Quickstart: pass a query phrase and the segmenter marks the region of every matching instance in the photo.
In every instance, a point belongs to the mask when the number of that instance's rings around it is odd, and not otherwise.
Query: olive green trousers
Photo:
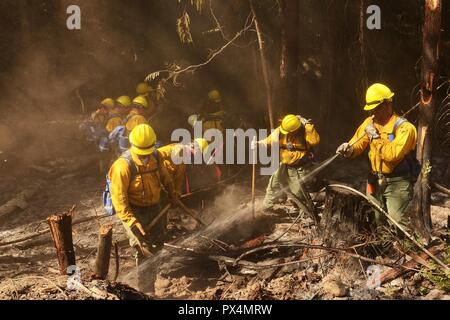
[[[405,228],[409,227],[410,220],[407,211],[408,206],[413,196],[413,185],[410,178],[406,177],[398,177],[394,178],[388,178],[386,189],[382,192],[375,190],[374,194],[368,196],[387,212],[391,218]],[[385,215],[379,211],[375,211],[375,220],[378,225],[385,223],[386,219]]]
[[[303,191],[301,179],[309,172],[312,170],[312,164],[307,164],[303,166],[297,167],[290,167],[280,163],[280,167],[274,172],[269,181],[266,191],[265,197],[263,203],[263,208],[267,210],[272,208],[279,197],[283,196],[283,189],[288,190],[300,200],[304,200],[305,198]]]

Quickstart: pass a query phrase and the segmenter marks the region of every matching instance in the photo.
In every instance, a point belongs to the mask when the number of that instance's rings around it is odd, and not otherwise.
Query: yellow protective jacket
[[[285,135],[280,132],[280,127],[276,128],[266,139],[262,140],[263,144],[270,145],[274,142],[278,141],[280,150],[280,159],[283,164],[293,166],[298,165],[303,158],[311,152],[313,147],[318,145],[320,141],[320,137],[313,124],[308,122],[299,129],[294,132]]]
[[[186,168],[186,164],[182,163],[177,165],[172,161],[172,154],[176,155],[181,157],[183,152],[183,145],[176,143],[168,145],[159,148],[158,150],[161,156],[162,165],[166,168],[173,182],[174,187],[178,194],[181,194],[183,189],[183,185],[185,181]]]
[[[153,155],[148,164],[144,165],[140,159],[130,150],[132,159],[137,168],[138,174],[132,176],[132,171],[126,159],[120,157],[114,162],[109,171],[108,176],[111,182],[111,197],[113,205],[119,219],[131,227],[136,220],[130,205],[139,206],[143,207],[157,205],[160,201],[161,183],[168,192],[170,196],[175,196],[175,192],[172,181],[165,167],[160,164],[158,168],[158,162]]]
[[[112,132],[116,127],[121,125],[122,123],[122,119],[120,115],[116,113],[112,112],[114,113],[110,113],[109,118],[109,119],[106,124],[106,129],[108,132]]]
[[[417,131],[414,125],[408,122],[402,124],[393,132],[395,123],[400,116],[393,114],[391,118],[386,125],[382,126],[374,122],[374,127],[379,131],[380,139],[373,139],[371,143],[365,132],[366,126],[373,121],[373,117],[368,117],[359,127],[350,141],[351,144],[364,134],[366,136],[353,145],[353,149],[352,158],[357,157],[369,147],[369,158],[372,172],[387,174],[392,173],[398,164],[411,152],[415,149],[417,138]],[[389,134],[394,134],[396,138],[391,142],[389,139]]]
[[[130,112],[129,116],[125,119],[126,121],[125,126],[128,131],[130,131],[135,127],[140,124],[148,124],[148,123],[147,119],[143,116],[139,114],[133,113]]]
[[[103,109],[98,109],[91,114],[91,119],[97,124],[103,126],[105,125],[108,118],[108,111],[106,111]]]
[[[201,115],[199,120],[203,121],[202,122],[202,126],[203,132],[204,133],[209,129],[217,129],[223,133],[224,133],[224,129],[223,122],[226,112],[222,110],[209,114]]]

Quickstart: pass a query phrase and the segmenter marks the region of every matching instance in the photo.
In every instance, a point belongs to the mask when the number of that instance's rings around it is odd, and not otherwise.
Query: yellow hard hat
[[[127,96],[123,95],[125,96],[121,96],[116,99],[116,102],[120,104],[120,105],[125,107],[129,107],[131,103],[131,99]]]
[[[137,94],[142,95],[148,94],[148,93],[152,91],[151,85],[150,87],[147,83],[143,82],[142,82],[137,85],[136,90]]]
[[[127,121],[126,125],[126,129],[130,132],[138,125],[143,124],[148,124],[148,122],[144,116],[140,115],[134,115]]]
[[[287,134],[295,131],[301,127],[301,120],[296,115],[290,114],[284,117],[281,124],[280,128],[280,132],[283,134]]]
[[[136,104],[145,108],[148,108],[148,102],[147,98],[141,95],[139,95],[133,99],[133,104]]]
[[[146,124],[139,124],[132,130],[129,136],[129,140],[131,145],[131,151],[138,155],[149,155],[153,153],[155,149],[156,135],[153,129],[150,125]]]
[[[220,102],[221,102],[221,95],[219,91],[217,90],[211,90],[208,94],[208,98],[212,101],[217,103]]]
[[[107,98],[105,99],[100,103],[101,105],[111,109],[114,107],[114,100],[110,98]]]
[[[384,100],[391,99],[394,95],[394,94],[386,85],[379,83],[375,83],[368,88],[366,94],[366,104],[364,108],[366,111],[375,109],[377,106],[381,104]]]
[[[206,139],[202,138],[198,138],[194,139],[194,140],[196,144],[197,144],[200,149],[202,153],[205,153],[207,149],[209,144],[208,143]]]

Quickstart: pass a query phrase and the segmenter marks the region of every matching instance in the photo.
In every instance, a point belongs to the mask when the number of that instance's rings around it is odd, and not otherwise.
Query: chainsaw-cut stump
[[[327,245],[336,246],[343,243],[347,245],[352,245],[356,237],[369,229],[369,216],[372,209],[366,200],[346,190],[336,187],[327,187],[326,191],[325,204],[321,222],[321,230],[324,241]]]
[[[104,225],[100,227],[99,241],[97,255],[95,265],[95,274],[96,278],[101,279],[106,279],[109,270],[111,249],[112,247],[112,236],[113,230],[112,225]]]
[[[75,271],[76,270],[68,270],[69,266],[75,266],[75,254],[73,246],[72,231],[72,214],[73,210],[70,210],[69,212],[61,214],[53,215],[46,219],[49,225],[53,241],[56,249],[59,266],[61,274],[65,275]]]

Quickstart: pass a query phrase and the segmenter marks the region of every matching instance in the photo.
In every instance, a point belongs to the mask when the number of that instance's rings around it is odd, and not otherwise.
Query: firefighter
[[[105,98],[100,104],[99,108],[91,114],[91,120],[100,127],[105,127],[106,125],[107,119],[108,121],[110,111],[114,108],[114,100],[110,98]]]
[[[106,124],[106,129],[109,133],[113,131],[116,127],[121,125],[124,117],[129,113],[130,109],[131,99],[127,96],[121,96],[116,99],[116,100],[114,109],[111,111],[109,119]]]
[[[280,126],[273,131],[266,139],[259,141],[252,142],[252,148],[255,149],[257,145],[261,145],[268,146],[278,142],[281,163],[279,167],[271,177],[268,184],[265,197],[263,203],[263,210],[268,213],[273,212],[275,201],[280,197],[283,188],[288,188],[292,194],[304,202],[310,194],[306,194],[301,178],[312,170],[313,164],[314,147],[318,145],[320,141],[320,137],[313,124],[308,120],[298,115],[289,114],[284,117]]]
[[[175,158],[182,159],[187,156],[195,156],[198,151],[205,153],[208,147],[208,143],[205,139],[201,138],[197,138],[189,145],[185,145],[178,143],[170,144],[162,147],[158,149],[158,150],[161,155],[162,164],[164,165],[171,176],[175,189],[178,194],[182,194],[184,182],[186,181],[186,163],[180,163],[176,164],[174,160]]]
[[[148,124],[148,123],[145,117],[147,105],[147,101],[143,96],[139,96],[132,100],[131,110],[127,117],[123,120],[122,125],[116,126],[110,133],[107,140],[103,141],[103,145],[100,146],[100,150],[109,150],[111,147],[117,157],[124,152],[130,147],[128,137],[130,133],[137,125],[142,124]]]
[[[216,129],[220,131],[224,136],[225,131],[224,122],[226,114],[224,110],[224,106],[222,100],[221,93],[217,90],[211,90],[208,94],[208,96],[201,109],[199,114],[194,114],[188,117],[188,123],[193,127],[197,121],[202,121],[202,131],[203,135],[208,129]]]
[[[406,228],[410,222],[406,212],[407,207],[412,198],[413,192],[413,180],[420,170],[414,156],[414,152],[417,139],[417,131],[414,125],[396,114],[393,109],[393,99],[394,93],[385,84],[375,83],[368,88],[366,94],[366,104],[363,110],[371,112],[372,116],[366,118],[358,128],[350,141],[342,144],[338,147],[337,152],[348,158],[355,158],[359,156],[368,148],[368,154],[370,165],[370,170],[367,185],[367,195],[379,204],[397,223]],[[381,213],[376,212],[376,220],[379,225],[383,221]]]
[[[178,199],[179,195],[175,191],[172,181],[166,167],[161,164],[160,155],[155,146],[156,140],[156,135],[153,129],[147,124],[140,124],[133,129],[129,137],[131,147],[112,164],[108,174],[112,204],[117,215],[122,223],[129,238],[131,247],[136,248],[136,259],[138,267],[138,276],[142,281],[143,271],[139,266],[145,258],[149,257],[158,248],[162,246],[162,237],[165,226],[163,218],[151,231],[147,229],[149,225],[161,210],[160,206],[162,189],[161,185],[163,185],[170,199]]]
[[[148,114],[148,100],[143,96],[138,96],[133,99],[133,100],[130,107],[131,109],[129,113],[123,122],[126,127],[128,127],[128,124],[136,123],[139,124],[145,123],[149,124],[146,118]]]
[[[140,96],[144,97],[147,101],[147,108],[146,106],[147,112],[147,116],[149,117],[153,116],[156,112],[157,110],[157,106],[152,96],[151,95],[154,91],[152,87],[146,83],[142,82],[137,85],[136,89],[136,93]]]

